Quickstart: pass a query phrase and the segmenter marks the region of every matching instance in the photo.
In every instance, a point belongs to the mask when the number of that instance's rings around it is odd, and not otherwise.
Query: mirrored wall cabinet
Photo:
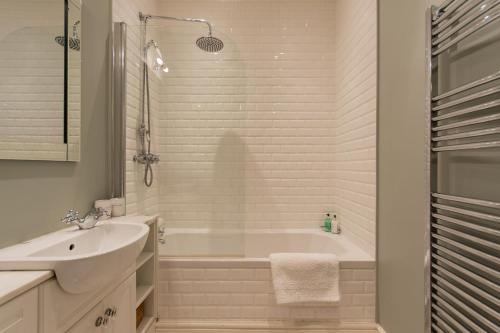
[[[70,161],[78,161],[80,157],[81,78],[81,0],[41,0],[37,1],[27,0],[0,0],[0,159]]]

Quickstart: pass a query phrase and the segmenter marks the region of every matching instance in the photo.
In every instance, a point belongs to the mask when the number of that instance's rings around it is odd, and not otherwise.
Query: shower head
[[[153,70],[158,71],[162,71],[166,73],[170,70],[169,69],[166,64],[165,60],[159,48],[159,47],[158,43],[153,40],[151,40],[147,43],[146,47],[146,51],[147,59],[146,59],[151,66]]]
[[[220,39],[210,36],[206,37],[201,37],[196,40],[196,43],[199,48],[204,51],[212,53],[216,53],[222,50],[224,46],[224,43]]]
[[[78,33],[77,27],[80,23],[80,21],[76,21],[73,26],[73,28],[72,37],[68,39],[69,41],[69,48],[76,51],[80,51],[80,41]],[[56,43],[64,47],[65,45],[65,37],[63,36],[56,36],[54,39]]]
[[[80,51],[80,40],[78,39],[73,38],[69,38],[69,48],[76,51]],[[64,36],[56,36],[54,39],[57,44],[64,47],[65,45],[65,40]]]
[[[196,40],[196,44],[201,50],[212,53],[216,53],[222,50],[225,44],[219,39],[212,36],[213,27],[211,23],[205,19],[187,18],[181,18],[165,16],[150,15],[146,15],[142,13],[139,13],[140,20],[147,24],[148,20],[154,19],[169,20],[186,22],[197,23],[202,23],[207,25],[208,29],[208,36],[201,37]]]

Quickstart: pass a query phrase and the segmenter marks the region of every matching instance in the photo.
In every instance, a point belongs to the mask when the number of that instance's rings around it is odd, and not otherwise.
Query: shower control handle
[[[165,240],[166,228],[167,227],[163,224],[159,226],[158,231],[158,240],[160,244],[165,244],[166,241]]]
[[[140,164],[154,164],[159,162],[161,160],[160,159],[159,155],[154,154],[150,153],[141,153],[139,154],[134,156],[133,159],[136,162]]]

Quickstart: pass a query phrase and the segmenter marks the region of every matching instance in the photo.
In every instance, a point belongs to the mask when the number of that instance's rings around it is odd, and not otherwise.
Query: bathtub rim
[[[230,229],[216,230],[220,234],[232,234],[236,232],[243,234],[255,234],[259,233],[270,234],[276,233],[283,234],[299,234],[304,233],[324,236],[336,241],[347,242],[353,249],[356,254],[354,257],[350,256],[344,259],[340,258],[339,261],[342,268],[375,268],[376,264],[376,259],[357,245],[345,234],[335,234],[327,232],[314,228],[274,229],[247,228],[249,229]],[[270,267],[269,257],[222,256],[198,256],[162,254],[160,249],[162,245],[158,243],[159,251],[158,249],[160,262],[167,261],[171,263],[170,267],[184,268],[193,266],[200,267],[221,268],[225,267],[238,268],[266,268]],[[198,229],[186,228],[165,228],[165,235],[171,237],[177,234],[207,234],[211,232],[211,229],[203,228]]]
[[[233,257],[182,257],[159,256],[159,260],[160,268],[270,268],[270,260],[267,258],[249,258],[243,257],[239,258]],[[375,260],[347,260],[339,262],[341,269],[355,269],[359,268],[368,269],[373,269],[377,266]]]

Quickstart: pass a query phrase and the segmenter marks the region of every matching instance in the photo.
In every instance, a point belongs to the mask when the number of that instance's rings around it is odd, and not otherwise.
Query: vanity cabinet
[[[71,328],[66,332],[70,333],[122,333],[131,333],[135,332],[135,291],[136,283],[134,274],[119,286],[110,294],[107,296]]]
[[[15,298],[9,302],[1,306],[0,307],[0,332],[5,333],[16,333],[37,332],[37,314],[38,292],[37,287]]]
[[[125,217],[117,220],[132,223],[146,223],[150,229],[146,243],[142,251],[132,263],[110,282],[108,279],[95,289],[84,293],[69,293],[63,290],[52,273],[48,271],[32,272],[0,272],[0,329],[0,333],[154,333],[157,316],[157,269],[158,259],[157,254],[156,217]],[[91,272],[96,273],[94,269],[81,265],[81,280],[75,282],[83,281]],[[142,321],[136,325],[136,310],[139,306],[143,309],[144,316]]]
[[[84,317],[88,313],[98,306],[107,307],[117,306],[109,300],[114,295],[116,290],[127,290],[122,286],[130,284],[135,288],[135,265],[131,265],[115,283],[95,291],[81,294],[71,294],[64,291],[59,285],[56,279],[52,279],[39,286],[39,302],[40,306],[39,311],[40,315],[39,322],[39,333],[59,333],[66,332]],[[100,311],[104,314],[105,308]],[[130,282],[131,278],[134,281]]]

